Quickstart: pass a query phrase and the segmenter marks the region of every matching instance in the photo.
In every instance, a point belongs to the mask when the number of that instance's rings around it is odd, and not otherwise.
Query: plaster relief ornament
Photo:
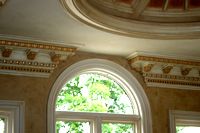
[[[43,77],[47,78],[51,75],[55,68],[59,65],[60,61],[65,61],[71,56],[75,54],[76,49],[75,47],[71,47],[61,46],[58,44],[54,44],[37,42],[33,42],[22,40],[0,40],[0,74],[21,75],[25,76],[38,77]]]
[[[10,57],[10,56],[12,53],[12,49],[7,48],[3,47],[4,48],[1,48],[2,57]]]
[[[133,70],[136,70],[143,78],[147,86],[152,87],[159,87],[164,88],[162,87],[172,88],[176,88],[189,89],[200,90],[200,59],[196,59],[189,57],[181,57],[177,58],[177,56],[169,55],[154,54],[150,53],[140,52],[136,52],[127,58],[129,63]]]
[[[173,66],[166,66],[162,68],[163,73],[165,74],[169,74],[170,72],[173,68]]]

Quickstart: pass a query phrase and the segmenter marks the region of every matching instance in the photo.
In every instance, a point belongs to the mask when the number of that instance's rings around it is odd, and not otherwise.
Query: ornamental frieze
[[[0,40],[0,74],[22,75],[24,76],[45,77],[49,77],[54,70],[59,64],[61,61],[65,61],[70,56],[74,55],[76,50],[76,48],[72,47],[58,46],[60,45],[42,43],[38,42],[33,42],[14,40]]]
[[[153,54],[142,52],[138,52],[136,53],[135,53],[129,57],[128,56],[128,60],[132,69],[138,72],[142,75],[145,82],[147,86],[152,87],[172,88],[193,89],[200,89],[200,60],[190,57],[180,57],[172,55],[167,55]]]

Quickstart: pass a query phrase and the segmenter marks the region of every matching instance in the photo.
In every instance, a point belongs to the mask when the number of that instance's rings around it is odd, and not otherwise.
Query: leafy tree
[[[123,113],[125,114],[127,110],[132,110],[133,112],[132,108],[131,103],[123,102],[122,100],[125,96],[127,97],[123,89],[117,83],[110,79],[101,75],[97,74],[83,74],[78,76],[77,76],[66,83],[66,84],[61,90],[57,98],[56,105],[56,110],[59,111],[73,111],[92,112]],[[56,125],[56,129],[57,133],[59,133],[61,127],[65,127],[67,126],[69,131],[65,133],[71,132],[69,133],[82,133],[83,131],[83,123],[81,122],[57,122]],[[126,132],[130,129],[132,125],[131,126],[126,124],[103,124],[102,129],[104,133],[111,133],[114,131],[118,131],[118,133]]]
[[[176,126],[176,133],[181,133],[181,131],[185,128],[182,126]]]
[[[0,133],[4,133],[5,127],[5,119],[4,118],[0,118]]]
[[[132,133],[132,125],[130,124],[117,124],[105,123],[107,124],[103,124],[102,128],[102,132],[105,133]]]

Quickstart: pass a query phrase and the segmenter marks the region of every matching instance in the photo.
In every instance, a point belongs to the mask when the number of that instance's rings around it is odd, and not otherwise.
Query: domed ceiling
[[[200,38],[200,0],[80,0],[61,0],[64,6],[73,16],[82,21],[92,26],[111,32],[128,36],[138,37],[142,38],[165,39],[189,39]]]

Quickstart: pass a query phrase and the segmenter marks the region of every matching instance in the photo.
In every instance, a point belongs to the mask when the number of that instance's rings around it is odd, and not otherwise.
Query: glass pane
[[[84,122],[68,121],[57,121],[56,124],[56,133],[90,133],[90,122]]]
[[[58,95],[56,102],[56,111],[71,111],[92,112],[113,113],[124,114],[132,114],[136,112],[136,108],[132,106],[130,99],[128,97],[122,87],[113,80],[101,75],[97,74],[91,74],[93,73],[89,74],[83,74],[76,77],[72,79],[68,82],[63,87]]]
[[[176,133],[200,133],[200,127],[190,126],[176,126]]]
[[[134,133],[134,125],[132,124],[127,124],[113,123],[106,123],[102,124],[102,133]]]
[[[0,118],[0,133],[5,133],[5,119],[4,118]]]

